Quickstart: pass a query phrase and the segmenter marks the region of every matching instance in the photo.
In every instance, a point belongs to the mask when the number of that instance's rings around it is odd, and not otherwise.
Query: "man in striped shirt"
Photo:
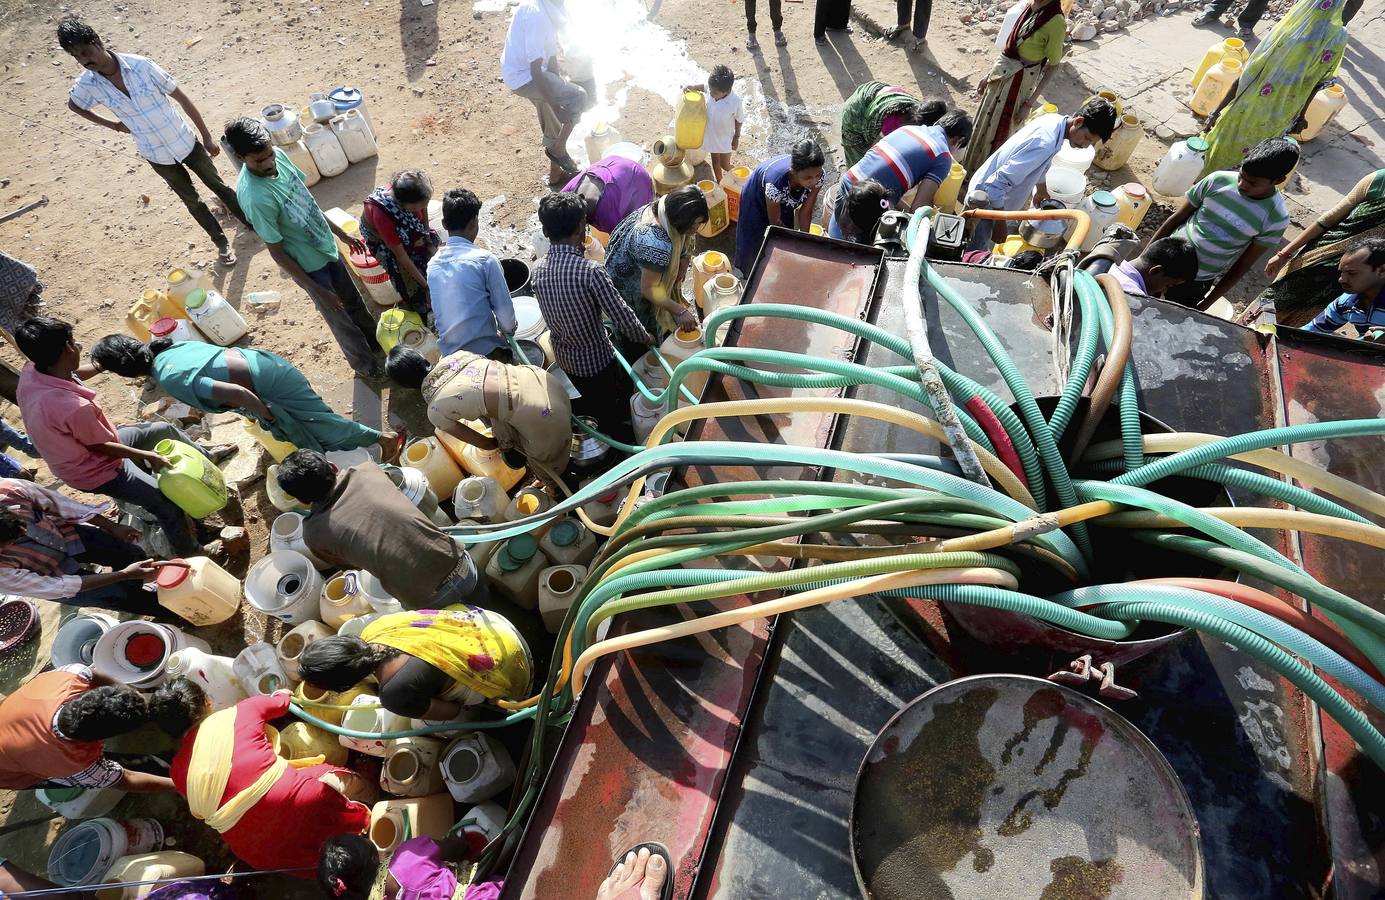
[[[553,193],[539,200],[539,220],[551,247],[533,275],[534,292],[551,336],[556,362],[582,395],[573,402],[573,413],[594,418],[600,431],[624,443],[635,444],[629,401],[634,388],[631,379],[617,360],[603,323],[603,312],[629,341],[653,347],[656,343],[615,287],[606,269],[584,257],[583,242],[586,231],[586,204],[576,193]]]
[[[1167,291],[1166,299],[1203,310],[1234,287],[1264,253],[1279,244],[1289,221],[1287,206],[1277,187],[1299,162],[1298,145],[1281,137],[1260,142],[1247,154],[1238,172],[1222,171],[1211,173],[1189,190],[1180,208],[1160,225],[1150,242],[1175,234],[1190,241],[1198,254],[1199,268],[1197,278]]]
[[[1361,339],[1379,340],[1385,331],[1385,238],[1368,238],[1359,242],[1343,256],[1339,264],[1339,282],[1346,292],[1327,306],[1304,330],[1318,333],[1334,333],[1347,324],[1353,325]]]
[[[856,185],[872,179],[885,187],[885,203],[898,207],[910,190],[916,190],[910,210],[930,205],[939,187],[950,173],[955,157],[969,142],[973,124],[966,113],[953,111],[943,115],[934,126],[902,126],[879,140],[841,179],[831,200],[832,215],[828,225],[828,234],[837,239],[843,238],[843,222],[847,193]]]

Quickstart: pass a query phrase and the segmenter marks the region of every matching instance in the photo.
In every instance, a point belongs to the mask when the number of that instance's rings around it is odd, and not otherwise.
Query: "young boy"
[[[1170,236],[1149,243],[1141,255],[1133,260],[1121,263],[1109,270],[1126,292],[1154,297],[1164,296],[1167,292],[1195,278],[1199,267],[1198,256],[1190,241],[1178,236]]]
[[[730,169],[732,152],[738,149],[741,128],[744,118],[742,99],[733,90],[735,77],[730,68],[724,65],[718,65],[712,70],[705,88],[709,96],[707,107],[707,121],[702,149],[709,154],[715,182],[719,183],[724,172]],[[689,85],[689,90],[704,91],[704,85]]]
[[[1276,186],[1288,176],[1300,158],[1296,143],[1280,138],[1264,140],[1249,151],[1237,172],[1220,170],[1205,177],[1189,191],[1180,208],[1159,227],[1151,241],[1175,234],[1191,242],[1198,255],[1199,269],[1196,278],[1166,292],[1166,299],[1203,310],[1234,287],[1266,251],[1278,245],[1289,222],[1286,204]]]
[[[502,335],[512,335],[517,328],[517,320],[502,268],[496,255],[473,244],[479,232],[479,214],[482,204],[473,192],[465,189],[452,189],[443,198],[442,222],[449,235],[447,242],[428,262],[427,278],[441,354],[445,356],[463,350],[502,360],[509,360],[508,346]]]
[[[624,443],[635,443],[629,400],[634,388],[629,376],[619,365],[602,321],[604,313],[629,341],[654,347],[655,341],[616,289],[606,269],[584,258],[583,241],[586,231],[586,205],[575,193],[554,193],[540,199],[538,216],[545,236],[551,241],[548,253],[533,275],[534,291],[543,316],[549,327],[556,361],[582,396],[571,404],[574,414],[595,417],[599,430]]]

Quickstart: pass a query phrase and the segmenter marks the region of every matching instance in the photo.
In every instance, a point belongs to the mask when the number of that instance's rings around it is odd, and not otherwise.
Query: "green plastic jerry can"
[[[169,460],[171,464],[157,474],[158,487],[162,493],[193,518],[202,519],[222,509],[228,501],[229,495],[221,470],[196,448],[180,441],[162,440],[154,447],[154,452]]]

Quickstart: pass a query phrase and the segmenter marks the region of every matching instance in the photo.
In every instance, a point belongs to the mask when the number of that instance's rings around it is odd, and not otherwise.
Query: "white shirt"
[[[152,61],[139,55],[116,53],[127,94],[104,76],[92,70],[85,70],[74,82],[68,95],[76,106],[88,111],[101,104],[130,130],[138,153],[149,162],[164,165],[180,163],[192,153],[198,138],[190,123],[184,118],[169,96],[177,87],[176,79]]]
[[[516,90],[530,83],[532,79],[531,64],[534,60],[546,61],[557,56],[559,47],[558,34],[555,19],[559,18],[544,0],[524,0],[516,8],[509,27],[501,59],[501,74],[506,87],[511,90]]]
[[[992,209],[1014,211],[1026,208],[1032,191],[1044,179],[1053,159],[1062,147],[1069,119],[1061,114],[1050,114],[1034,119],[1009,138],[976,172],[969,185],[969,193],[981,190],[987,194]]]
[[[708,94],[707,113],[707,121],[702,149],[708,153],[731,153],[736,122],[744,122],[743,104],[741,99],[733,90],[721,99],[713,99]]]

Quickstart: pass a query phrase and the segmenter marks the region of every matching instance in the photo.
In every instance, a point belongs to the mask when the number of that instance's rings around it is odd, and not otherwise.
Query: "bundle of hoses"
[[[915,360],[910,341],[859,320],[799,305],[747,304],[717,310],[703,326],[707,347],[675,367],[661,399],[670,407],[640,450],[539,516],[451,529],[463,544],[501,540],[533,530],[618,487],[627,493],[614,526],[587,525],[608,538],[562,624],[552,664],[536,696],[499,704],[510,716],[485,723],[489,728],[532,716],[532,740],[504,833],[486,849],[483,870],[533,807],[555,727],[565,723],[592,663],[606,655],[850,597],[912,597],[1005,610],[1098,639],[1120,642],[1146,621],[1196,630],[1240,649],[1282,675],[1337,720],[1373,761],[1385,768],[1385,739],[1357,706],[1365,702],[1385,711],[1385,615],[1320,581],[1243,528],[1297,530],[1385,548],[1385,531],[1364,515],[1385,516],[1385,497],[1273,448],[1303,442],[1385,434],[1383,420],[1321,422],[1226,437],[1195,433],[1143,435],[1130,348],[1132,316],[1115,279],[1073,272],[1081,327],[1064,386],[1053,412],[1046,417],[1000,340],[939,272],[916,257],[922,280],[971,328],[1007,385],[1017,413],[999,395],[935,360]],[[807,412],[864,416],[927,436],[958,453],[973,452],[990,485],[959,477],[954,460],[904,454],[870,454],[754,442],[706,441],[664,443],[691,420]],[[796,397],[676,406],[682,385],[693,373],[708,372],[757,384],[803,389],[871,386],[934,408],[939,399],[919,384],[924,366],[935,368],[948,392],[958,430],[894,405],[842,398]],[[900,365],[878,368],[780,350],[712,346],[720,326],[751,316],[797,319],[876,344],[900,356]],[[1187,578],[1092,584],[1091,529],[1122,529],[1136,541],[1278,587],[1278,596],[1231,580]],[[718,467],[815,466],[851,481],[726,481],[644,495],[645,475],[691,464],[714,473]],[[1250,491],[1298,508],[1193,507],[1146,487],[1174,474]],[[682,611],[677,623],[598,640],[599,626],[620,613],[748,595],[773,590],[778,598],[722,611],[702,604]],[[736,556],[797,567],[767,573],[703,567],[718,558],[734,566]],[[1120,423],[1120,440],[1089,445],[1098,423],[1113,404]],[[917,228],[909,251],[920,258],[927,229]],[[1058,451],[1069,428],[1075,428],[1071,460]],[[1107,364],[1091,377],[1103,346]],[[1087,411],[1074,426],[1084,393]]]

